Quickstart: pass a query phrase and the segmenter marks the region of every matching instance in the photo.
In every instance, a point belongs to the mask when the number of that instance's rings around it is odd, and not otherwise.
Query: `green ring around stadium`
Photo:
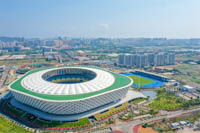
[[[100,95],[100,94],[112,91],[123,87],[127,87],[132,85],[133,81],[131,78],[117,74],[113,72],[105,70],[101,68],[92,66],[78,66],[81,67],[87,67],[91,68],[100,69],[110,73],[111,74],[115,77],[115,79],[114,83],[110,86],[101,90],[96,91],[88,93],[81,94],[67,95],[53,95],[43,94],[35,92],[29,90],[24,88],[21,84],[21,81],[27,76],[33,73],[38,72],[44,70],[50,69],[51,68],[46,68],[33,70],[29,72],[28,72],[22,77],[14,82],[9,86],[10,90],[15,92],[20,93],[31,96],[42,99],[47,100],[61,101],[64,100],[79,100],[91,97],[96,95]]]

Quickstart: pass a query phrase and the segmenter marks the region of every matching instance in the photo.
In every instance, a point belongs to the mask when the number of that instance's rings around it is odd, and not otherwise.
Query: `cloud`
[[[107,24],[99,24],[99,25],[102,29],[107,30],[109,29],[109,25]]]

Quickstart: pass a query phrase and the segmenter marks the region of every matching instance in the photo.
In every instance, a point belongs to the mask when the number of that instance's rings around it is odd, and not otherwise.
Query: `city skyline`
[[[74,1],[69,0],[67,1],[62,0],[58,1],[53,1],[45,0],[41,1],[37,0],[33,1],[24,1],[26,0],[13,1],[7,0],[9,1],[1,1],[0,8],[0,15],[1,19],[0,26],[0,36],[13,36],[36,37],[46,38],[49,37],[65,36],[72,37],[111,37],[119,37],[126,38],[131,37],[135,38],[140,37],[156,37],[179,38],[199,38],[200,32],[198,25],[200,21],[197,14],[200,10],[198,6],[200,1],[196,0],[186,1],[188,0],[177,0],[173,1],[163,0],[154,0],[150,1],[140,0],[142,1],[134,0],[128,0],[122,1],[118,0],[100,1],[95,0],[93,1],[89,0],[81,1],[80,0]]]

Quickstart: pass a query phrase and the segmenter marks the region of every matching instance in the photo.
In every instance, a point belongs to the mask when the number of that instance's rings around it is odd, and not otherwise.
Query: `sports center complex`
[[[12,98],[9,103],[17,108],[32,114],[38,117],[46,120],[63,121],[69,121],[78,120],[82,118],[89,117],[96,114],[100,114],[105,111],[117,107],[122,106],[129,101],[138,98],[145,97],[143,94],[138,92],[129,90],[129,87],[131,87],[134,81],[129,77],[118,74],[112,72],[98,67],[86,66],[68,66],[64,67],[45,68],[33,70],[27,73],[19,79],[12,83],[9,87],[11,91]]]

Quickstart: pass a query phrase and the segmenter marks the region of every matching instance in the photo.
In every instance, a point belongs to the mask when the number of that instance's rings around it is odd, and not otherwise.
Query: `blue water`
[[[123,75],[128,76],[133,75],[144,78],[149,79],[155,81],[154,83],[151,83],[143,85],[139,85],[134,83],[132,86],[134,87],[149,88],[157,88],[162,86],[166,83],[152,78],[151,78],[136,74],[132,73],[120,73]]]

